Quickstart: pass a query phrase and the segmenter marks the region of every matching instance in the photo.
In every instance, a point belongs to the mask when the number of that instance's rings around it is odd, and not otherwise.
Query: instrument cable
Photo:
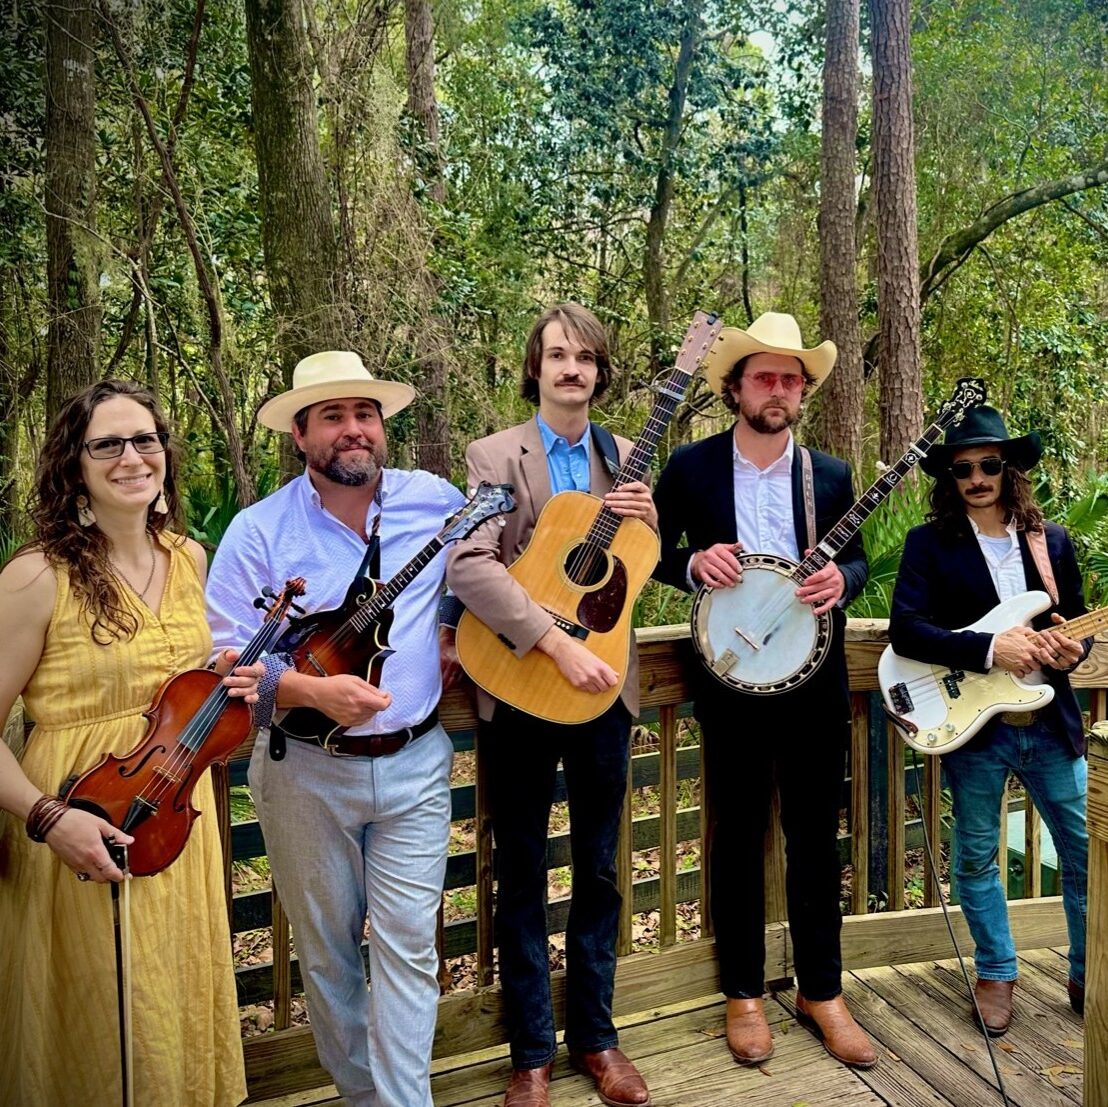
[[[983,1035],[1001,1099],[1005,1107],[1011,1107],[1000,1071],[992,1039],[988,1033],[970,981],[966,964],[955,934],[940,877],[940,872],[929,835],[920,781],[920,765],[916,749],[910,745],[914,783],[925,849],[930,863],[932,879],[951,940],[979,1027]]]

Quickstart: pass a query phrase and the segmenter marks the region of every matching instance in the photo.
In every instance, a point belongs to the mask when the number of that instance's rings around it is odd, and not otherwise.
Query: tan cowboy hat
[[[291,389],[266,402],[258,411],[258,420],[265,426],[276,431],[289,432],[294,416],[303,408],[328,400],[347,398],[369,398],[380,403],[382,417],[386,418],[397,413],[414,400],[416,392],[410,385],[394,381],[375,379],[365,367],[359,355],[350,351],[325,351],[305,357],[296,366],[293,372]]]
[[[837,348],[832,341],[826,340],[812,350],[804,348],[798,323],[792,315],[768,311],[761,315],[744,331],[737,328],[725,327],[704,360],[704,376],[715,393],[721,394],[724,378],[738,361],[751,354],[765,352],[795,357],[801,361],[807,373],[813,380],[809,394],[817,389],[833,368],[837,358]]]

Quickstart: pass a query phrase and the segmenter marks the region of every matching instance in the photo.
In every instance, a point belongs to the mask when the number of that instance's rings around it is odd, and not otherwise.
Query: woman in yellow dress
[[[131,382],[105,380],[86,389],[64,405],[47,437],[35,478],[35,540],[15,555],[0,574],[0,720],[21,693],[34,727],[20,760],[0,741],[0,1094],[0,1105],[102,1107],[121,1103],[122,1085],[110,882],[122,880],[103,839],[131,840],[90,813],[53,802],[64,779],[96,764],[107,751],[123,756],[145,733],[144,711],[164,679],[207,662],[212,642],[204,617],[205,556],[198,544],[166,529],[177,513],[174,448],[153,395]],[[201,814],[179,859],[158,875],[133,880],[130,897],[133,1093],[141,1107],[223,1107],[240,1103],[246,1094],[219,838],[210,774],[194,790],[193,801]],[[233,694],[255,703],[260,666],[238,668],[223,680]],[[236,655],[219,658],[220,672],[230,670]]]

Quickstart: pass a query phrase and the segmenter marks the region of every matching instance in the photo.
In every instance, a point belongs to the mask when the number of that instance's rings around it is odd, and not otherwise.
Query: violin
[[[121,758],[109,753],[84,774],[71,777],[60,790],[60,798],[73,806],[93,813],[135,838],[128,848],[129,871],[136,876],[154,875],[168,867],[182,853],[198,813],[191,803],[192,790],[210,764],[225,763],[249,735],[253,726],[250,709],[241,697],[230,697],[220,675],[209,669],[193,669],[174,675],[160,686],[144,716],[148,721],[147,732],[138,745]],[[294,600],[305,593],[304,578],[294,578],[275,597],[269,589],[264,590],[274,599],[257,633],[243,649],[235,667],[252,665],[271,647]],[[265,599],[258,598],[256,606],[265,607]]]
[[[370,569],[374,547],[369,546],[341,607],[289,620],[289,627],[275,647],[275,652],[289,654],[297,671],[317,677],[353,673],[379,687],[384,662],[393,652],[387,639],[393,619],[392,605],[404,590],[447,544],[465,537],[485,521],[516,510],[513,485],[482,482],[468,502],[448,519],[440,531],[421,551],[386,583],[374,581]],[[316,741],[325,746],[348,730],[322,712],[310,707],[294,707],[280,720],[279,729],[296,738]]]

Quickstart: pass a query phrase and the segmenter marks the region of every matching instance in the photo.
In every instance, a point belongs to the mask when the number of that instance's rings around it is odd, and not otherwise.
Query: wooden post
[[[291,1024],[291,998],[292,992],[290,950],[290,930],[289,921],[281,903],[275,883],[271,883],[271,911],[274,1008],[274,1025],[277,1030],[287,1029]]]
[[[1108,734],[1094,732],[1089,749],[1088,827],[1089,837],[1089,867],[1086,975],[1084,1105],[1095,1107],[1108,1103]]]
[[[476,775],[475,796],[476,932],[476,981],[479,987],[491,985],[493,981],[494,930],[493,893],[493,839],[489,794],[489,770],[478,732],[475,748]]]
[[[887,868],[888,910],[895,911],[905,908],[905,769],[904,744],[892,723],[888,722],[883,728],[886,732],[886,746],[888,798],[886,835],[887,839]]]
[[[677,723],[675,706],[665,704],[660,710],[659,864],[660,898],[659,936],[661,949],[673,945],[676,941],[677,765]]]
[[[851,804],[850,815],[852,882],[852,913],[863,914],[868,912],[870,835],[869,776],[869,699],[865,693],[851,693]]]
[[[617,849],[617,884],[622,898],[617,937],[617,956],[624,956],[632,952],[632,933],[634,877],[632,862],[633,843],[632,824],[632,773],[629,765],[626,781],[624,802],[620,822]]]

